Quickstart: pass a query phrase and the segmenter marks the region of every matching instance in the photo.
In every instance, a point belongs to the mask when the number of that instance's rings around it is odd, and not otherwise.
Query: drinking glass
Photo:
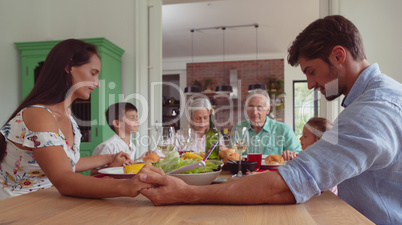
[[[165,156],[166,157],[168,153],[174,149],[175,147],[175,131],[174,127],[160,127],[158,130],[158,142],[157,146],[158,150],[162,152]]]
[[[193,129],[190,128],[186,129],[182,129],[176,132],[176,138],[179,148],[179,153],[181,154],[187,151],[189,151],[188,147],[194,143],[195,137],[195,133]]]
[[[242,177],[243,175],[241,169],[241,163],[242,153],[243,153],[247,150],[249,143],[249,135],[248,128],[246,127],[235,127],[232,129],[231,136],[231,145],[234,150],[239,154],[238,173],[232,176],[235,177]]]
[[[262,150],[261,141],[257,136],[253,136],[255,137],[251,138],[250,145],[247,151],[247,161],[253,161],[257,162],[257,165],[256,170],[257,170],[261,167],[262,157]]]

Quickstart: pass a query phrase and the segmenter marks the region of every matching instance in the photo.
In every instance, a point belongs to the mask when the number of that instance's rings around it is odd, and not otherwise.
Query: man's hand
[[[137,176],[138,176],[140,181],[153,185],[153,187],[140,190],[140,193],[147,197],[152,201],[154,205],[161,205],[183,203],[186,198],[186,189],[190,187],[190,186],[180,179],[172,176],[166,175],[164,173],[161,169],[149,165],[145,165]]]
[[[153,166],[146,164],[135,176],[128,180],[128,187],[130,191],[130,192],[129,196],[134,197],[138,195],[142,189],[154,188],[154,184],[150,183],[142,182],[140,179],[140,177],[147,173],[148,173],[151,171],[155,171],[154,173],[160,174],[164,174],[162,170]]]

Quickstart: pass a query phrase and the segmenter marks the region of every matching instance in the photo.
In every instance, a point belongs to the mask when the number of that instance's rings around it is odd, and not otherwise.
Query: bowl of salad
[[[208,185],[212,183],[218,176],[220,174],[223,163],[217,159],[216,161],[210,160],[206,160],[206,166],[183,172],[179,174],[172,174],[170,175],[181,179],[188,184],[193,185]],[[164,160],[158,162],[153,164],[153,165],[162,169],[166,173],[191,164],[199,160],[201,160],[200,157],[194,156],[194,153],[184,155],[182,158],[179,153],[175,151],[173,151],[166,156]]]
[[[208,185],[212,183],[218,176],[220,174],[221,170],[217,171],[209,172],[202,173],[186,174],[172,174],[170,175],[181,179],[188,184],[193,185],[201,186],[202,185]]]

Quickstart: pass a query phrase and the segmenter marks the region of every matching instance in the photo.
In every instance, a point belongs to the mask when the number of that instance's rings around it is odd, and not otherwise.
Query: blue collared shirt
[[[333,129],[325,133],[320,140],[303,151],[294,159],[289,161],[287,165],[279,167],[278,170],[299,203],[305,202],[313,195],[320,195],[321,191],[325,191],[338,184],[339,196],[345,201],[376,224],[402,224],[402,218],[402,125],[402,85],[388,76],[382,74],[377,64],[373,64],[364,70],[357,79],[348,95],[344,100],[342,105],[346,107],[335,121]]]
[[[257,134],[255,130],[251,127],[250,120],[246,120],[242,121],[235,125],[237,127],[247,127],[249,131],[249,136],[250,140],[257,136],[261,141],[262,149],[262,153],[265,155],[276,154],[281,155],[282,151],[289,150],[299,153],[301,151],[301,147],[300,143],[292,129],[286,124],[278,121],[273,120],[266,116],[266,120],[263,126],[261,131]]]

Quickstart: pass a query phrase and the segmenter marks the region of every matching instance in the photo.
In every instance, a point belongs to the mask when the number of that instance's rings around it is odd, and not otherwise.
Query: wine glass
[[[170,151],[172,151],[175,147],[175,129],[172,127],[162,127],[158,129],[158,135],[157,146],[158,150],[162,152],[165,156],[166,157]]]
[[[242,177],[243,175],[241,169],[241,165],[242,153],[243,153],[247,150],[249,143],[249,135],[248,128],[246,127],[235,127],[232,129],[231,136],[231,145],[234,150],[239,154],[238,173],[232,176],[235,177]]]
[[[177,130],[176,136],[177,142],[180,149],[179,148],[180,153],[182,153],[186,151],[188,151],[188,147],[192,144],[193,144],[195,137],[195,133],[193,129],[189,128],[187,129],[182,129],[178,131]]]

